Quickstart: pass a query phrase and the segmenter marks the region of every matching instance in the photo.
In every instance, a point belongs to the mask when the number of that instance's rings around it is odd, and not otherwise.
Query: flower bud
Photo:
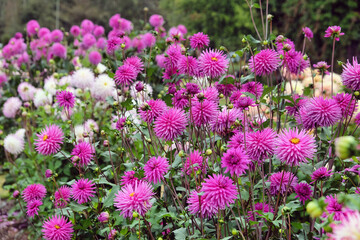
[[[284,206],[281,210],[281,214],[284,215],[286,215],[290,213],[291,210],[292,209],[286,206]]]
[[[28,102],[25,102],[24,105],[25,108],[28,108],[32,105]]]
[[[233,229],[230,231],[233,233],[231,234],[235,236],[239,234],[239,232],[235,229]]]
[[[359,96],[360,95],[359,91],[355,91],[354,94],[355,96]]]
[[[267,20],[269,21],[273,21],[272,20],[274,16],[272,14],[268,14],[267,16]]]
[[[141,92],[144,88],[144,86],[142,82],[138,82],[135,87],[135,88],[137,92]]]
[[[178,157],[184,157],[185,155],[184,151],[182,150],[181,150],[178,155],[180,156]]]
[[[45,172],[45,176],[46,178],[50,178],[52,175],[53,174],[51,169],[47,169]]]
[[[220,48],[218,48],[222,51],[225,51],[225,47],[224,46],[220,46]]]
[[[28,115],[26,111],[23,111],[22,113],[22,117],[26,117]]]
[[[133,216],[134,218],[138,218],[139,216],[140,215],[136,212],[133,212]]]
[[[233,109],[233,104],[229,103],[231,104],[228,104],[228,107],[227,105],[228,109]]]
[[[335,141],[335,152],[338,157],[342,159],[346,159],[352,157],[356,152],[357,147],[358,143],[354,136],[343,136],[338,138]]]
[[[219,98],[222,98],[220,99],[224,98],[224,96],[221,92],[221,94],[219,94]]]
[[[53,201],[54,199],[54,197],[52,196],[50,196],[50,200]]]
[[[113,104],[113,106],[118,106],[120,104],[116,101],[114,101]]]
[[[105,134],[106,134],[104,130],[100,130],[102,131],[100,132],[103,137]]]
[[[87,132],[83,132],[83,134],[82,134],[84,138],[87,138],[89,136]]]
[[[207,149],[205,153],[208,157],[209,156],[212,154],[212,150],[211,149]]]
[[[321,216],[323,211],[322,210],[317,201],[312,201],[307,204],[306,209],[307,213],[309,213],[312,218],[320,217]]]
[[[204,97],[205,99],[204,93],[200,92],[202,93],[198,93],[197,96],[198,100],[201,100],[199,101],[204,100]]]
[[[13,197],[16,198],[18,198],[20,194],[21,193],[17,190],[16,189],[13,193]]]
[[[107,212],[101,212],[98,218],[99,221],[103,223],[104,223],[108,222],[109,218],[109,213]]]
[[[120,45],[122,49],[123,49],[127,46],[123,43]]]
[[[104,147],[108,147],[109,145],[109,141],[108,140],[104,140],[103,145]]]

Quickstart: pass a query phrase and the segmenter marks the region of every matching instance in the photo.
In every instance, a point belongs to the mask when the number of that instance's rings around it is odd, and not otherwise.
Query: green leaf
[[[257,3],[255,3],[251,6],[254,8],[260,9],[260,5]]]
[[[117,185],[113,187],[109,192],[103,203],[103,207],[109,207],[113,205],[113,202],[115,194],[119,191],[120,187]]]
[[[174,231],[173,231],[175,235],[175,239],[178,240],[182,240],[186,239],[187,234],[188,236],[186,229],[187,228],[181,228],[179,229],[178,229]]]
[[[233,77],[228,77],[222,76],[220,79],[219,84],[234,84],[234,80],[235,81]]]
[[[72,210],[76,212],[80,212],[88,208],[87,206],[84,206],[80,204],[78,204],[74,202],[70,202],[70,203],[69,205]]]

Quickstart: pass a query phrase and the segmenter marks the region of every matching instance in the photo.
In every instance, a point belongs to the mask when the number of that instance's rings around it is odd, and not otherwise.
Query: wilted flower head
[[[56,153],[61,149],[60,145],[62,144],[64,135],[61,128],[56,125],[49,125],[38,134],[37,133],[37,138],[35,141],[36,150],[41,154],[44,155],[50,155]]]
[[[302,29],[302,30],[304,34],[305,38],[306,37],[310,42],[313,37],[313,33],[309,27],[305,27],[303,28]]]
[[[337,41],[341,40],[338,38],[346,33],[344,33],[341,32],[341,27],[339,26],[329,26],[325,32],[326,34],[323,36],[327,38],[332,37],[330,38],[335,38],[336,42]]]
[[[249,62],[249,66],[252,72],[259,76],[264,76],[269,75],[276,70],[279,66],[281,61],[279,55],[275,50],[269,49],[264,49],[266,50],[262,50],[254,56],[250,58]]]
[[[73,226],[71,222],[66,217],[62,216],[58,216],[54,215],[44,222],[42,231],[43,235],[46,240],[70,240],[72,236],[73,231]]]
[[[154,195],[153,190],[150,184],[146,182],[142,181],[137,181],[134,186],[130,184],[125,185],[115,196],[114,205],[123,217],[133,219],[133,212],[137,212],[139,215],[144,216],[149,209],[151,208],[152,204],[150,201],[153,195]]]
[[[151,157],[147,162],[144,167],[145,174],[145,178],[151,182],[156,184],[157,183],[164,179],[164,176],[168,171],[170,167],[167,159],[163,157],[159,156],[160,157]]]

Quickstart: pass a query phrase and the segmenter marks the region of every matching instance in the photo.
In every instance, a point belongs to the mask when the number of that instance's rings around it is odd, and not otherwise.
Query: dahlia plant
[[[7,175],[4,188],[13,193],[6,201],[14,204],[13,209],[7,213],[8,218],[26,218],[28,236],[32,239],[64,240],[75,239],[346,239],[358,239],[360,216],[359,145],[358,141],[360,120],[358,106],[360,79],[360,68],[356,57],[344,64],[341,75],[334,73],[335,41],[339,45],[344,34],[337,25],[327,28],[325,36],[333,39],[333,59],[311,64],[311,56],[306,56],[306,46],[316,37],[308,27],[303,28],[304,42],[301,48],[283,35],[275,36],[271,27],[272,17],[261,18],[263,29],[259,31],[254,21],[257,39],[247,34],[242,40],[243,48],[230,53],[227,47],[214,48],[208,35],[202,32],[190,34],[184,25],[173,26],[166,32],[162,15],[152,15],[142,30],[136,30],[130,21],[117,14],[109,19],[110,32],[105,33],[105,26],[99,26],[87,18],[67,31],[41,27],[36,20],[28,21],[25,33],[17,33],[0,51],[1,118],[1,155],[5,160],[2,169]],[[247,1],[251,12],[254,6]]]

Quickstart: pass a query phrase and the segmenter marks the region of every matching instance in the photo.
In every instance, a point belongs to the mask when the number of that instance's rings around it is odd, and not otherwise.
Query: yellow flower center
[[[211,60],[213,61],[217,61],[219,60],[215,57],[212,57]]]
[[[106,83],[105,81],[104,86],[107,86],[107,82]]]
[[[135,193],[133,191],[131,194],[130,192],[130,197],[133,197]]]
[[[43,140],[44,141],[46,141],[48,139],[48,135],[44,135]]]
[[[60,229],[60,226],[59,225],[55,225],[56,230],[57,229]]]
[[[300,141],[301,140],[297,138],[294,138],[290,139],[290,142],[294,144],[298,144]]]

